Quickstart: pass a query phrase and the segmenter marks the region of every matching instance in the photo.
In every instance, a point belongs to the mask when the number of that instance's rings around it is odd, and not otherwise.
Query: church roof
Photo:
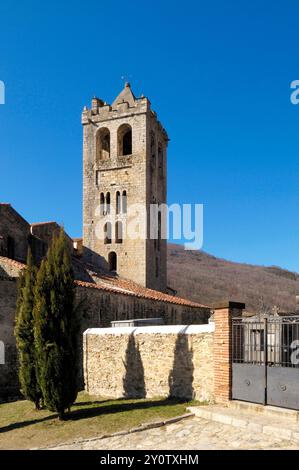
[[[133,93],[131,89],[130,85],[127,81],[125,85],[125,86],[118,96],[117,97],[112,104],[112,108],[116,108],[118,104],[125,102],[128,102],[129,106],[131,107],[135,106],[135,102],[136,98]]]
[[[141,286],[135,282],[116,277],[114,277],[107,275],[96,275],[94,272],[93,282],[87,282],[76,279],[74,283],[78,286],[91,289],[95,289],[112,293],[116,293],[134,297],[157,301],[189,307],[200,308],[210,308],[206,306],[193,301],[174,296]],[[26,264],[16,261],[6,257],[0,256],[0,266],[4,267],[7,266],[11,266],[20,271],[26,267]]]
[[[0,257],[0,266],[10,265],[11,266],[18,268],[20,271],[26,267],[26,266],[27,265],[22,262],[17,261],[7,257],[1,256]]]
[[[205,308],[209,309],[209,307],[190,300],[171,295],[158,291],[144,287],[134,282],[120,278],[115,278],[103,275],[101,276],[96,276],[95,283],[91,282],[76,281],[76,284],[83,287],[107,291],[145,299],[163,302],[173,304],[196,308]]]

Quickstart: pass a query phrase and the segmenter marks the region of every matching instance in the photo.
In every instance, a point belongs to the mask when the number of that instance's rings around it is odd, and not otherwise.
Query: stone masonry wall
[[[0,256],[8,256],[20,261],[26,260],[28,247],[28,242],[30,235],[30,225],[8,204],[0,204]],[[13,253],[9,253],[8,243],[9,238],[13,247],[12,249]]]
[[[184,326],[180,325],[151,327],[96,329],[87,330],[84,335],[84,361],[86,390],[89,394],[116,398],[123,397],[158,397],[195,398],[201,401],[214,401],[213,334],[214,324],[202,325]]]
[[[4,365],[0,360],[0,400],[4,399],[8,396],[16,396],[18,392],[17,361],[17,356],[14,333],[15,308],[16,302],[16,279],[2,279],[0,282],[0,342],[2,342],[4,346],[4,357],[5,361]]]
[[[153,318],[162,317],[165,323],[174,325],[183,324],[202,324],[207,323],[210,315],[210,309],[206,308],[197,308],[140,298],[129,296],[119,293],[111,293],[96,289],[81,287],[77,287],[76,292],[76,300],[79,307],[78,312],[80,319],[79,350],[79,364],[80,364],[79,377],[80,383],[83,387],[83,369],[82,346],[82,336],[84,331],[89,328],[106,327],[111,327],[111,321],[132,319],[137,318]]]
[[[132,319],[137,318],[152,318],[163,317],[165,324],[203,324],[208,322],[211,311],[208,307],[193,307],[144,298],[126,295],[120,292],[113,292],[87,287],[78,286],[76,290],[76,297],[80,312],[80,317],[84,320],[88,320],[89,326],[85,325],[85,329],[91,327],[111,327],[111,321]]]
[[[137,318],[160,317],[164,318],[166,323],[206,323],[209,315],[209,309],[199,309],[145,299],[108,292],[96,289],[81,287],[77,286],[76,293],[77,313],[80,327],[78,335],[78,382],[79,388],[83,388],[83,362],[82,339],[83,332],[88,328],[95,327],[110,327],[110,321]],[[17,356],[14,333],[17,277],[21,267],[16,263],[0,257],[0,342],[4,342],[5,364],[0,364],[0,400],[8,396],[15,396],[18,391]]]

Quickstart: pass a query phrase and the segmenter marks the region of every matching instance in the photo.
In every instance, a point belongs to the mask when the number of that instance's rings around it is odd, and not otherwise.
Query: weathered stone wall
[[[166,396],[189,399],[193,397],[202,401],[214,401],[214,365],[213,361],[214,345],[213,337],[214,324],[203,325],[183,326],[179,325],[171,326],[141,327],[133,328],[95,329],[87,330],[84,335],[84,365],[86,390],[91,394],[116,398],[123,397],[143,397]]]
[[[29,240],[30,236],[30,225],[8,204],[0,204],[0,256],[7,256],[22,261],[26,260]]]
[[[50,241],[54,232],[59,230],[59,226],[55,222],[49,223],[34,224],[30,226],[28,222],[19,214],[15,210],[10,204],[0,204],[0,256],[7,257],[22,262],[26,262],[29,245],[36,263],[39,263],[46,253],[48,244]],[[68,237],[70,248],[72,249],[72,240]]]
[[[77,313],[80,327],[78,337],[78,380],[79,388],[83,388],[83,366],[82,335],[86,329],[94,327],[109,327],[111,321],[136,318],[163,317],[166,323],[203,323],[207,322],[210,311],[204,308],[194,308],[134,297],[102,290],[77,286],[76,294]],[[16,344],[14,334],[17,277],[20,270],[20,264],[5,258],[0,258],[0,341],[3,341],[5,349],[5,364],[0,364],[0,400],[7,395],[13,396],[18,389]]]
[[[3,342],[4,346],[4,357],[5,361],[4,365],[0,360],[0,400],[4,399],[8,396],[14,396],[18,394],[17,360],[16,348],[14,334],[15,304],[16,306],[16,280],[7,278],[6,281],[3,277],[0,281],[0,342]]]
[[[202,324],[207,323],[210,315],[210,308],[197,308],[140,298],[132,296],[127,296],[121,293],[112,293],[97,289],[82,287],[77,287],[76,292],[76,300],[79,307],[78,312],[80,320],[79,349],[80,358],[79,362],[80,366],[79,377],[81,386],[83,375],[82,340],[83,333],[87,328],[107,327],[111,327],[111,321],[139,318],[155,318],[160,317],[164,319],[165,324],[177,325],[180,324]]]
[[[77,303],[80,305],[80,316],[84,321],[88,321],[88,327],[110,327],[110,321],[123,320],[138,318],[152,318],[163,317],[165,324],[203,324],[208,322],[211,311],[208,307],[192,307],[184,305],[173,304],[162,301],[136,297],[131,295],[129,296],[119,292],[111,292],[95,288],[78,286],[76,290]]]
[[[43,222],[39,223],[35,223],[31,225],[31,233],[34,238],[38,241],[44,243],[45,251],[44,256],[46,253],[47,247],[49,246],[52,240],[54,235],[58,235],[61,229],[60,225],[55,222]],[[65,231],[65,235],[68,242],[71,253],[73,252],[73,241]]]

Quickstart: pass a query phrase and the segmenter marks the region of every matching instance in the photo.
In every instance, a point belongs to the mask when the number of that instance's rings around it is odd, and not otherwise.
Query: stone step
[[[299,422],[299,412],[296,410],[294,410],[267,405],[266,406],[249,402],[234,400],[230,401],[228,406],[231,408],[250,412],[255,413],[262,413],[269,416],[278,417],[288,418],[294,422]]]
[[[287,414],[272,413],[266,413],[262,411],[257,412],[253,409],[239,408],[232,406],[210,405],[206,406],[201,406],[188,407],[188,411],[192,412],[196,417],[211,421],[217,422],[257,433],[261,433],[287,440],[293,441],[299,444],[299,423]]]

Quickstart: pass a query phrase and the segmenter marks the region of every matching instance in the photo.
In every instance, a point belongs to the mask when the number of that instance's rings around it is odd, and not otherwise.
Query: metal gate
[[[256,317],[248,318],[233,318],[232,323],[232,398],[234,399],[289,408],[299,410],[299,316],[268,316],[268,318],[260,319]]]

